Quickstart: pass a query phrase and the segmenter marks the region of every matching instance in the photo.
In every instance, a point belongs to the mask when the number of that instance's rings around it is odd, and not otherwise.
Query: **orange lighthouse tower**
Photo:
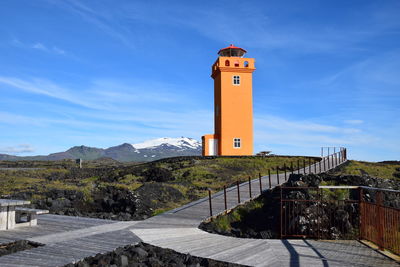
[[[253,155],[253,118],[252,95],[252,74],[255,69],[254,62],[254,58],[244,58],[243,56],[247,51],[242,48],[231,45],[222,49],[218,53],[219,57],[213,65],[211,77],[214,79],[214,134],[210,134],[202,136],[203,152],[203,156],[224,155]]]

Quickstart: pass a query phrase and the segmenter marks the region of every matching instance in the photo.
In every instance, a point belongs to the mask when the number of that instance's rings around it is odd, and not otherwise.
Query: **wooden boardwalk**
[[[30,227],[0,232],[0,243],[6,243],[17,240],[25,239],[45,244],[44,246],[0,257],[0,266],[60,266],[102,253],[110,252],[117,248],[142,241],[154,245],[175,250],[179,252],[229,262],[257,266],[399,266],[394,262],[356,241],[331,241],[247,239],[211,234],[198,229],[198,225],[210,216],[208,198],[205,198],[143,221],[133,222],[119,222],[107,220],[53,215],[45,215],[39,216],[39,225],[35,227]],[[213,215],[224,211],[224,200],[223,191],[212,195]],[[227,188],[227,203],[230,208],[237,206],[237,187]],[[245,183],[240,185],[241,202],[250,201],[249,184]],[[301,173],[317,172],[324,171],[322,162],[320,171],[319,164],[300,170]],[[251,181],[253,198],[260,194],[258,179]],[[268,176],[262,178],[262,185],[264,189],[269,188]],[[277,179],[276,174],[271,177],[272,186],[277,186]],[[282,184],[285,180],[284,174],[280,174],[279,179]],[[335,163],[331,159],[330,168],[336,167]],[[327,168],[327,158],[324,164]]]
[[[283,240],[238,238],[208,233],[198,229],[198,225],[210,216],[208,197],[191,203],[181,207],[143,221],[136,224],[131,231],[146,243],[165,248],[169,248],[182,253],[190,253],[191,255],[229,262],[253,266],[367,266],[398,266],[395,262],[356,241],[326,241],[304,240]],[[223,191],[212,195],[212,209],[214,215],[224,212],[225,208]],[[320,173],[328,170],[328,159],[324,158],[321,162],[299,170],[300,173]],[[237,187],[227,188],[227,205],[229,209],[238,206]],[[250,195],[249,183],[247,182],[239,185],[241,203],[251,200]],[[251,180],[252,198],[260,195],[259,179]],[[269,188],[269,176],[264,176],[261,180],[263,190]],[[279,185],[276,173],[271,175],[271,187]],[[338,163],[330,158],[329,170],[345,162]],[[285,183],[285,174],[283,173],[279,175],[279,183]]]
[[[39,247],[7,255],[0,257],[0,267],[17,266],[63,266],[70,263],[79,261],[99,253],[106,253],[114,250],[119,247],[137,243],[140,239],[128,229],[138,222],[120,222],[108,220],[56,215],[40,215],[38,226],[32,227],[23,227],[13,230],[0,232],[0,243],[6,243],[18,240],[27,240],[37,242],[45,245]]]

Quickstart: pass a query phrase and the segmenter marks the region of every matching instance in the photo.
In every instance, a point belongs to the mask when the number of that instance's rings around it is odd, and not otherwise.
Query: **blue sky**
[[[253,75],[255,144],[255,151],[270,150],[278,154],[297,154],[318,155],[321,146],[348,146],[350,158],[371,161],[400,159],[400,18],[400,1],[371,1],[153,1],[3,0],[0,5],[0,153],[20,155],[35,155],[63,151],[74,145],[85,145],[105,148],[126,142],[134,143],[153,138],[186,136],[200,140],[201,135],[213,132],[213,82],[210,76],[210,70],[219,49],[232,43],[248,50],[247,56],[256,58],[256,70]]]

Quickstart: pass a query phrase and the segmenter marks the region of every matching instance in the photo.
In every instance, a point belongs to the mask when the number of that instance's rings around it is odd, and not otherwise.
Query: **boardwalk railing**
[[[224,186],[222,191],[213,195],[210,189],[208,193],[209,207],[209,213],[210,217],[220,213],[225,212],[241,203],[245,202],[259,195],[264,191],[272,188],[277,185],[279,185],[287,180],[290,174],[309,174],[313,173],[315,174],[322,173],[334,168],[347,160],[347,149],[342,147],[329,147],[328,151],[321,147],[321,151],[325,151],[334,152],[322,157],[320,161],[313,161],[311,157],[302,161],[298,160],[290,163],[290,167],[283,163],[283,166],[276,166],[275,171],[268,169],[267,174],[268,175],[262,176],[260,172],[258,178],[254,179],[249,176],[247,182],[243,183],[236,181],[235,186]],[[219,202],[223,194],[223,199],[224,207],[222,210],[214,207],[213,203],[213,199],[218,198],[217,202]],[[237,200],[232,203],[233,198]]]
[[[364,239],[372,242],[378,245],[379,249],[387,249],[400,256],[400,191],[374,188],[368,187],[360,187],[360,239]]]
[[[360,186],[320,186],[318,187],[280,187],[280,226],[281,238],[295,237],[325,239],[353,239],[366,240],[374,243],[382,250],[386,249],[400,256],[400,191]]]

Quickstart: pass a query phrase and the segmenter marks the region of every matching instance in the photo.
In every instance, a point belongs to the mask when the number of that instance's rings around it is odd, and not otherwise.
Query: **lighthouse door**
[[[218,154],[218,139],[209,139],[209,154],[210,156],[214,156]]]

